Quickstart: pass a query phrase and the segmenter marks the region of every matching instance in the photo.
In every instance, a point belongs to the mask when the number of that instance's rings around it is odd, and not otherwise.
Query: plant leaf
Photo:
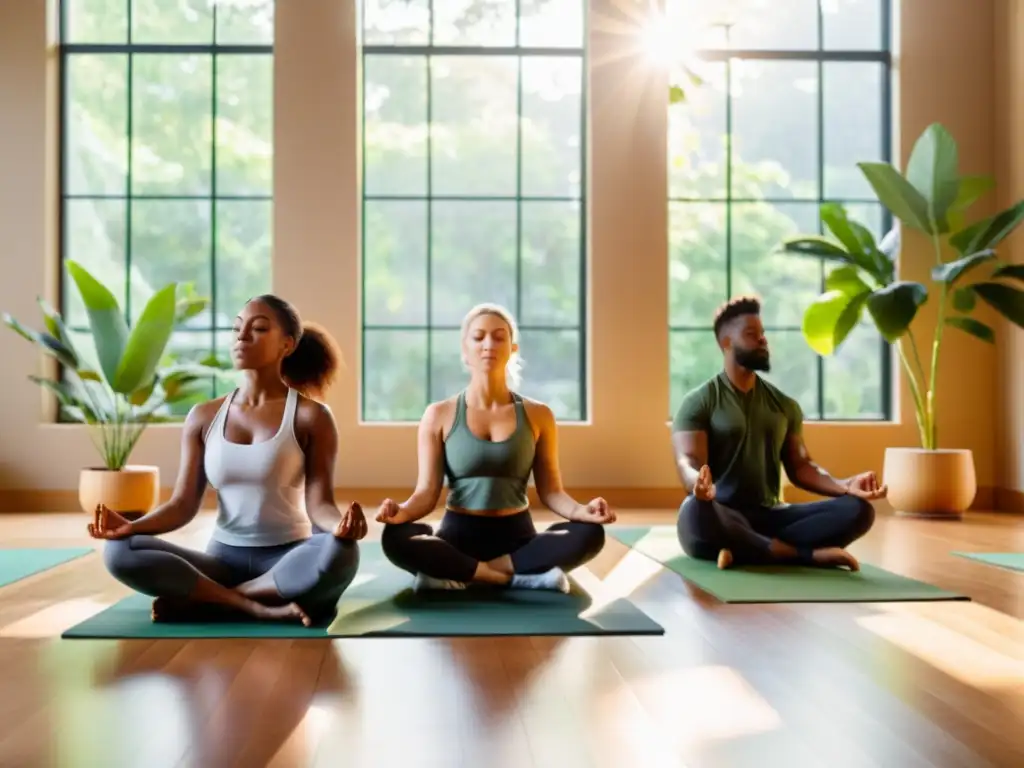
[[[960,177],[960,183],[956,198],[949,210],[964,211],[996,185],[993,177],[984,175],[966,175]]]
[[[116,392],[130,396],[141,388],[150,388],[158,365],[174,329],[176,312],[176,283],[171,283],[152,295],[144,308],[125,345],[124,352],[114,378],[111,382],[111,388]]]
[[[843,265],[832,270],[825,279],[825,285],[826,291],[839,291],[851,297],[870,292],[871,288],[860,276],[860,271],[853,265]]]
[[[881,283],[887,282],[891,277],[892,263],[879,251],[872,233],[866,227],[850,218],[842,204],[826,203],[820,206],[820,216],[822,221],[835,237],[846,249],[852,261]]]
[[[838,244],[829,239],[822,236],[810,235],[804,235],[798,237],[785,239],[781,244],[781,250],[801,255],[836,260],[853,264],[851,255]]]
[[[895,342],[906,332],[920,308],[928,299],[927,288],[921,283],[906,281],[897,281],[873,292],[867,299],[867,307],[881,335],[889,342]]]
[[[976,295],[969,286],[955,289],[952,294],[952,305],[956,311],[967,313],[972,312],[976,305]]]
[[[933,268],[931,275],[933,279],[951,286],[964,274],[985,262],[995,258],[995,250],[985,250],[961,258],[955,261],[944,263]]]
[[[33,375],[28,377],[32,381],[55,394],[61,406],[68,408],[76,408],[82,417],[81,421],[88,423],[97,423],[100,419],[90,403],[85,399],[74,383],[67,381],[50,379]]]
[[[878,245],[878,249],[893,265],[898,259],[901,244],[901,233],[900,224],[897,219],[890,230],[883,237]]]
[[[878,200],[897,218],[905,224],[928,234],[932,234],[932,228],[928,218],[928,205],[921,193],[890,164],[877,162],[859,162],[858,166],[873,189]]]
[[[991,282],[980,282],[972,285],[972,290],[984,301],[1006,318],[1019,327],[1024,328],[1024,291],[1006,284]]]
[[[108,383],[114,383],[129,334],[127,323],[117,301],[111,292],[99,282],[83,267],[75,261],[67,261],[67,268],[75,282],[89,316],[90,326],[101,370]]]
[[[828,356],[835,352],[858,322],[865,301],[870,294],[870,290],[854,296],[839,290],[831,290],[822,294],[805,310],[802,326],[804,336],[809,346],[819,355]]]
[[[142,406],[148,401],[155,389],[157,384],[157,377],[153,376],[147,385],[136,389],[128,394],[128,402],[134,406]]]
[[[948,242],[962,254],[966,254],[994,248],[1004,239],[1014,231],[1024,218],[1024,200],[1015,205],[990,217],[975,223],[959,231],[950,237]]]
[[[43,298],[39,297],[37,301],[43,314],[46,326],[51,335],[58,339],[64,347],[76,361],[72,367],[76,369],[81,365],[81,357],[75,348],[73,340],[59,312]]]
[[[59,340],[47,333],[42,333],[26,327],[8,313],[3,313],[3,323],[23,338],[37,345],[45,352],[55,358],[64,366],[73,369],[77,367],[78,361],[72,351],[67,349]]]
[[[210,399],[212,395],[212,384],[210,380],[197,379],[192,381],[182,382],[181,385],[174,388],[173,392],[168,391],[164,399],[167,404],[177,404],[189,401],[201,402]]]
[[[1024,264],[1003,264],[992,273],[992,278],[997,278],[1006,277],[1022,281],[1024,281]]]
[[[966,317],[950,317],[945,320],[946,324],[966,332],[984,341],[991,343],[995,343],[995,335],[993,329],[987,325],[972,318]]]
[[[946,214],[958,196],[960,181],[958,173],[958,148],[955,140],[945,127],[938,123],[933,123],[927,127],[914,144],[907,164],[906,179],[920,194],[926,202],[928,213],[938,232],[947,232]]]

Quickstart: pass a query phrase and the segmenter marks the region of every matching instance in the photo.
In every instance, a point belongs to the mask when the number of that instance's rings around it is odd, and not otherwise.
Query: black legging
[[[421,574],[438,579],[466,582],[472,580],[479,562],[492,560],[503,555],[510,555],[515,574],[535,574],[558,568],[568,571],[593,559],[604,547],[605,533],[603,526],[593,523],[568,521],[555,524],[540,533],[536,531],[529,510],[502,517],[491,517],[454,512],[447,509],[436,534],[429,524],[416,522],[387,525],[382,533],[382,547],[386,556],[393,564],[415,575]]]
[[[828,547],[845,547],[868,532],[874,521],[874,508],[868,501],[849,495],[806,503],[771,508],[763,507],[735,509],[715,501],[699,501],[691,494],[681,505],[677,521],[677,533],[682,548],[688,556],[699,559],[716,560],[721,549],[730,549],[735,561],[753,564],[773,562],[768,550],[773,537],[798,549],[797,562],[810,563],[813,549]]]

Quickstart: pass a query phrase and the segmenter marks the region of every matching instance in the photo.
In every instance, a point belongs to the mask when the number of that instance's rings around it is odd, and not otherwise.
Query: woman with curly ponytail
[[[338,600],[355,576],[359,561],[358,541],[367,534],[366,520],[358,503],[346,504],[344,514],[334,496],[334,470],[339,438],[330,410],[321,402],[340,368],[341,353],[325,329],[303,322],[292,304],[272,294],[251,298],[235,320],[232,353],[235,368],[244,374],[241,385],[229,395],[195,406],[185,422],[180,473],[172,499],[133,523],[101,505],[88,532],[106,541],[105,563],[114,577],[137,591],[153,596],[154,621],[209,619],[241,612],[262,619],[296,620],[308,625],[332,621]],[[195,552],[159,537],[184,526],[196,516],[208,481],[218,492],[218,517],[207,552]]]

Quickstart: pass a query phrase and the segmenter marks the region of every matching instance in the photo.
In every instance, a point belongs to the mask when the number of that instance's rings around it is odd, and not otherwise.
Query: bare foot
[[[718,568],[724,570],[729,568],[733,562],[733,556],[730,549],[721,549],[718,556],[717,563]]]
[[[253,610],[253,615],[257,618],[267,620],[290,621],[298,620],[305,626],[311,626],[312,622],[309,616],[295,603],[290,603],[282,606],[268,606],[256,604],[258,607]]]
[[[278,593],[276,585],[271,574],[268,572],[258,577],[234,587],[236,592],[249,599],[262,604],[280,606],[288,602]]]
[[[184,623],[194,622],[221,621],[238,618],[240,614],[227,606],[216,604],[199,602],[177,598],[159,597],[154,599],[151,608],[151,618],[153,622],[171,623],[175,622]]]
[[[282,621],[299,620],[306,626],[312,626],[311,618],[295,603],[277,606],[264,605],[255,601],[248,601],[249,605],[241,611],[225,605],[162,597],[153,600],[151,608],[151,621],[164,623],[179,622],[238,621],[247,615],[259,620]]]
[[[859,571],[859,562],[848,552],[841,548],[835,547],[814,550],[812,557],[815,564],[824,566],[839,567],[847,566],[851,571]]]
[[[182,601],[172,599],[163,597],[158,597],[153,600],[151,607],[151,620],[154,622],[165,622],[172,621],[181,615],[183,606]]]

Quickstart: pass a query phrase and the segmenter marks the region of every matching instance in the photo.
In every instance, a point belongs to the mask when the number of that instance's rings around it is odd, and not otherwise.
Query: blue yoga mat
[[[79,547],[81,548],[50,548],[0,549],[0,587],[10,584],[94,552],[92,548]]]
[[[338,602],[337,614],[329,626],[308,628],[296,623],[262,622],[246,618],[228,621],[153,623],[150,613],[152,599],[136,593],[62,633],[64,638],[267,638],[316,639],[352,637],[426,637],[664,635],[664,628],[628,599],[620,598],[598,602],[570,577],[570,594],[542,590],[486,589],[414,592],[412,577],[386,560],[377,541],[362,542],[359,576]]]

